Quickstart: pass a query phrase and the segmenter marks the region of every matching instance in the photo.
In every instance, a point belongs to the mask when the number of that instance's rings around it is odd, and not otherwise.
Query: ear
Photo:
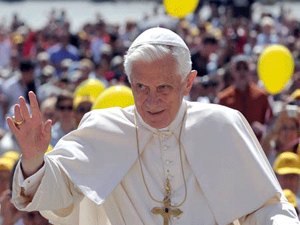
[[[194,80],[197,75],[197,71],[196,70],[192,70],[189,74],[186,79],[186,84],[185,84],[186,86],[184,91],[184,95],[188,95],[192,87]]]

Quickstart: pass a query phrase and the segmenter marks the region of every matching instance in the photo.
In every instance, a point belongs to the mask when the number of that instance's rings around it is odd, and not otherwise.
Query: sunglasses
[[[58,109],[61,111],[65,111],[66,110],[70,111],[74,109],[73,108],[72,106],[58,106]]]
[[[89,112],[91,109],[91,107],[78,107],[76,110],[76,112],[83,113]]]
[[[238,71],[245,70],[243,71],[248,71],[249,69],[250,68],[246,65],[240,66],[242,65],[237,65],[236,70]]]

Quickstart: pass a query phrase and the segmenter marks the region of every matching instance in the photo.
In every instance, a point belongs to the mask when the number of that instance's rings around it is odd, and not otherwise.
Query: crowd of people
[[[300,22],[287,10],[283,6],[279,16],[262,13],[259,23],[254,23],[251,19],[251,13],[246,13],[242,16],[236,14],[233,7],[215,4],[211,4],[211,13],[209,18],[205,21],[200,18],[198,9],[189,19],[178,19],[171,28],[184,39],[191,52],[192,66],[198,73],[190,93],[186,98],[191,101],[224,105],[240,111],[250,124],[275,172],[287,198],[297,209],[300,203],[300,148],[298,148],[300,139],[300,31]],[[35,30],[29,27],[14,14],[10,27],[0,27],[0,167],[0,187],[5,186],[0,194],[1,207],[0,216],[4,224],[48,224],[38,212],[20,213],[10,204],[10,176],[2,175],[2,170],[12,172],[14,168],[8,160],[1,161],[2,157],[7,159],[6,153],[12,151],[16,154],[20,152],[17,142],[7,126],[5,118],[12,115],[20,95],[28,98],[27,92],[31,91],[35,92],[39,101],[44,120],[51,119],[53,124],[51,144],[52,148],[62,136],[77,128],[79,122],[85,113],[91,110],[94,98],[78,98],[73,93],[79,84],[88,79],[99,79],[106,88],[117,84],[130,86],[123,68],[123,58],[132,41],[145,29],[152,16],[147,16],[141,21],[128,20],[118,25],[108,23],[99,15],[95,22],[86,23],[78,33],[70,33],[70,22],[65,9],[58,13],[53,9],[43,29]],[[293,55],[295,62],[294,75],[282,92],[275,95],[267,93],[257,71],[259,57],[265,47],[271,44],[281,44],[287,47]],[[155,7],[153,17],[159,13]],[[160,15],[168,19],[168,15]]]

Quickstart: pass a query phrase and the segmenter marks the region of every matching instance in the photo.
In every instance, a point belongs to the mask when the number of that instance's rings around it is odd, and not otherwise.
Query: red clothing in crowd
[[[254,83],[250,83],[247,89],[244,91],[237,90],[235,86],[233,85],[230,86],[221,92],[220,92],[218,97],[219,99],[219,104],[235,109],[239,111],[243,114],[251,125],[255,120],[261,123],[261,124],[265,124],[269,118],[273,116],[272,110],[269,102],[267,93],[262,89]]]

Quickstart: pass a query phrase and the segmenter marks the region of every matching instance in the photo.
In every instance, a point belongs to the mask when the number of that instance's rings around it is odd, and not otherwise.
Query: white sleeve
[[[14,176],[13,181],[13,185],[12,200],[15,206],[20,210],[30,211],[53,210],[57,210],[64,209],[69,207],[73,204],[74,200],[74,196],[81,195],[75,187],[72,182],[60,168],[60,166],[54,161],[45,156],[44,161],[45,163],[41,169],[31,176],[24,180],[24,178],[21,169],[20,163],[17,165]]]
[[[293,205],[290,204],[283,196],[280,198],[276,195],[271,199],[262,207],[254,212],[246,216],[239,219],[239,221],[241,225],[262,225],[260,224],[269,225],[299,225],[300,223],[297,215]]]
[[[29,177],[24,180],[24,178],[21,167],[21,163],[19,162],[16,168],[16,175],[15,175],[17,179],[16,180],[18,184],[17,185],[24,189],[24,194],[27,196],[33,196],[37,190],[39,185],[41,182],[43,175],[44,177],[45,171],[45,163],[36,173]]]

